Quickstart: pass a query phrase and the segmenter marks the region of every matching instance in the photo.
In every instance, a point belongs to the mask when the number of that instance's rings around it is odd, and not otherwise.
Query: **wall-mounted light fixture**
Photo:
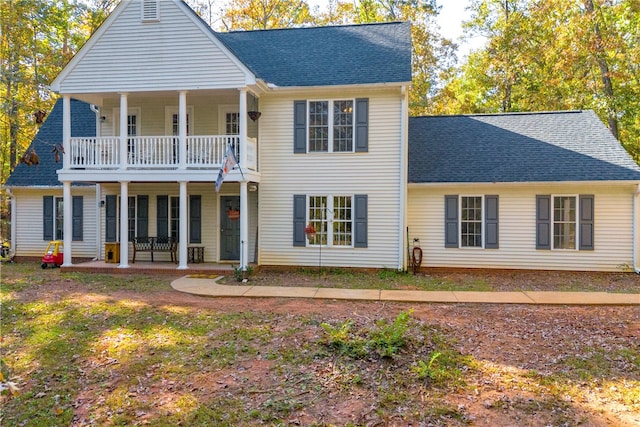
[[[258,189],[258,184],[256,183],[249,183],[247,189],[248,187],[248,191],[253,192],[257,191]]]

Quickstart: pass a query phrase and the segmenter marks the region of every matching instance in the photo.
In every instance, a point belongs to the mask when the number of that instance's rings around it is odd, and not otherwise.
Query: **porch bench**
[[[171,237],[135,237],[133,241],[133,254],[132,263],[135,263],[136,256],[137,252],[151,252],[151,261],[154,262],[154,252],[169,252],[171,257],[171,262],[177,262],[177,257],[176,253],[177,245],[177,240]]]

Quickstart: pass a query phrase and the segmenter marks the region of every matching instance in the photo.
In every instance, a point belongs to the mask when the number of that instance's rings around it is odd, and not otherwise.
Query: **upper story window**
[[[368,144],[369,118],[369,98],[364,98],[353,99],[294,101],[294,153],[322,152],[326,153],[345,152],[365,152],[369,150]]]
[[[310,101],[308,111],[309,111],[308,130],[309,139],[308,152],[353,152],[353,137],[354,133],[353,106],[353,100],[334,100],[332,101]]]
[[[153,22],[159,20],[159,0],[142,0],[141,7],[141,18],[142,22]]]

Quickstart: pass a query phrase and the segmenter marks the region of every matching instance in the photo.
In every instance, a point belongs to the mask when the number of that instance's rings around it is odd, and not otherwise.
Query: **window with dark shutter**
[[[137,195],[137,216],[136,220],[137,224],[137,232],[136,230],[137,237],[148,237],[149,211],[149,197],[146,195]]]
[[[306,134],[307,116],[306,109],[307,103],[305,99],[301,101],[294,101],[294,153],[306,153],[307,145],[306,138]]]
[[[191,195],[189,201],[189,218],[190,222],[189,227],[189,243],[201,243],[201,225],[202,221],[201,216],[201,195]]]
[[[54,230],[54,205],[53,196],[43,196],[43,240],[48,241],[53,240]]]
[[[167,195],[158,195],[156,200],[157,208],[156,222],[157,224],[157,237],[169,237],[169,199]]]
[[[459,234],[458,229],[458,195],[445,195],[445,248],[459,248],[458,238]]]
[[[355,231],[354,242],[354,247],[359,248],[366,248],[368,245],[368,195],[354,195],[354,227]]]
[[[105,198],[105,236],[106,242],[117,242],[117,195],[107,195]]]
[[[83,241],[83,196],[72,196],[72,241]]]
[[[579,250],[594,250],[594,195],[580,195],[579,198],[579,240],[580,238]]]
[[[499,249],[499,199],[498,195],[487,195],[485,198],[485,249]]]
[[[306,220],[306,195],[294,195],[293,204],[293,246],[306,246],[305,222]]]
[[[368,130],[369,108],[369,100],[366,98],[356,99],[356,110],[355,108],[356,116],[356,137],[355,152],[368,152]]]
[[[551,195],[538,195],[536,198],[536,249],[546,250],[551,249]]]

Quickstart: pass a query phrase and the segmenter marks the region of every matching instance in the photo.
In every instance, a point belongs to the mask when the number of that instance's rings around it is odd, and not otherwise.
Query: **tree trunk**
[[[585,9],[594,22],[595,58],[601,75],[601,79],[603,84],[604,94],[607,100],[607,117],[609,129],[614,136],[619,139],[619,134],[617,114],[615,106],[615,100],[612,80],[610,76],[610,70],[606,59],[604,45],[602,37],[602,33],[596,17],[594,5],[592,0],[584,0]]]

